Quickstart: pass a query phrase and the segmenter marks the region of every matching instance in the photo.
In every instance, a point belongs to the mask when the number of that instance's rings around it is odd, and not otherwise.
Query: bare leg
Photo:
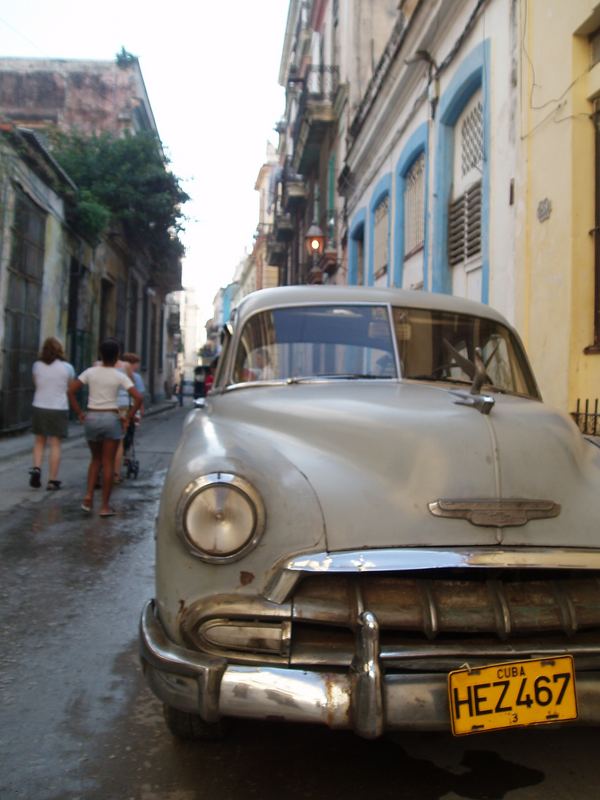
[[[91,506],[93,502],[94,489],[97,482],[100,468],[102,461],[102,442],[93,442],[87,441],[91,452],[91,460],[88,468],[87,487],[87,491],[84,500],[84,504]]]
[[[102,495],[102,505],[100,509],[100,513],[105,513],[110,511],[109,503],[113,485],[114,469],[115,457],[118,445],[120,440],[105,439],[102,443],[102,464],[103,472]]]
[[[114,469],[114,476],[120,480],[123,459],[124,449],[123,443],[123,439],[118,441],[118,445],[115,456]]]
[[[52,437],[48,437],[49,449],[49,480],[57,480],[59,470],[61,455],[61,441],[59,437],[50,436]]]
[[[33,467],[41,468],[45,445],[46,443],[46,437],[42,435],[36,435],[34,440],[33,455]]]

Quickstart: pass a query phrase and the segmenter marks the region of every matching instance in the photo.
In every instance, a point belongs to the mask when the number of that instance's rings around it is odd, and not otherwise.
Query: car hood
[[[492,412],[486,415],[471,407],[457,403],[451,387],[412,382],[337,382],[241,388],[210,399],[206,409],[216,437],[230,440],[233,424],[244,439],[244,446],[252,449],[252,441],[292,462],[312,485],[321,505],[329,551],[370,547],[491,545],[596,546],[600,508],[600,449],[585,441],[570,418],[533,400],[497,394]],[[429,505],[443,499],[464,501],[525,499],[551,501],[561,506],[558,516],[502,527],[474,525],[466,519],[435,517]]]

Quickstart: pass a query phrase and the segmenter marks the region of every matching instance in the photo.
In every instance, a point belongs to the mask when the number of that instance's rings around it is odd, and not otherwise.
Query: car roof
[[[246,296],[237,308],[238,319],[242,320],[258,311],[290,305],[306,305],[324,303],[346,303],[389,304],[397,306],[423,309],[444,310],[492,319],[511,327],[507,321],[501,314],[485,304],[451,295],[432,292],[373,287],[325,285],[309,285],[307,286],[289,286],[258,290]]]

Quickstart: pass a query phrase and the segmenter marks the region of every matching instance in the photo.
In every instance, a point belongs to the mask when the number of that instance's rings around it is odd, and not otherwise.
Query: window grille
[[[482,189],[481,180],[467,190],[457,199],[450,204],[449,210],[448,233],[448,258],[451,266],[467,261],[481,252],[481,219]]]
[[[424,246],[424,189],[425,157],[423,152],[416,160],[408,172],[405,179],[404,202],[404,253],[406,257]]]
[[[386,274],[389,260],[388,256],[389,238],[389,195],[386,195],[378,204],[374,212],[374,261],[375,279],[379,278]]]
[[[14,218],[12,228],[12,247],[7,273],[8,283],[4,311],[4,330],[3,353],[4,357],[0,387],[0,430],[16,430],[28,424],[30,419],[33,390],[31,367],[36,358],[40,340],[40,325],[43,271],[44,271],[46,214],[16,185],[15,195]]]
[[[483,160],[483,107],[480,99],[471,107],[465,115],[460,126],[461,148],[461,168],[462,176],[465,177],[474,169],[481,171]]]

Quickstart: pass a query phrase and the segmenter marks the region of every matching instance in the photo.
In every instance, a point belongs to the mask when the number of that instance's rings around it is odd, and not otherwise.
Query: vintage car
[[[372,738],[394,729],[446,729],[458,734],[546,723],[600,724],[600,447],[582,435],[570,417],[544,405],[518,335],[500,314],[484,305],[444,295],[372,288],[307,286],[264,290],[245,297],[226,333],[214,387],[201,409],[190,412],[165,482],[157,524],[156,598],[144,607],[141,622],[141,660],[150,687],[163,702],[169,727],[177,736],[208,737],[222,733],[224,718],[240,717],[326,724]]]

